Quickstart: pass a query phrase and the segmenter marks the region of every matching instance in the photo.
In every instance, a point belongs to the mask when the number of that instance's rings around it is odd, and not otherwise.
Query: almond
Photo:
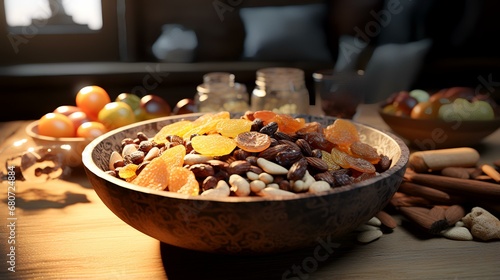
[[[319,172],[324,172],[328,170],[328,165],[323,159],[315,157],[306,157],[307,162],[310,167],[315,170]]]
[[[447,208],[445,212],[445,217],[449,225],[454,225],[456,222],[461,220],[465,215],[465,210],[462,206],[458,205],[453,205]]]
[[[384,211],[380,211],[374,216],[376,217],[381,221],[382,225],[383,225],[391,229],[393,229],[397,227],[397,224],[393,217],[386,212]]]

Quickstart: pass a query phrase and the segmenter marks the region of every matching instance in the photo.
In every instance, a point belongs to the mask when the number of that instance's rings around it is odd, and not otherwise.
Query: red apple
[[[150,119],[167,116],[171,115],[171,108],[169,104],[165,100],[158,96],[150,94],[145,96],[141,98],[140,106],[144,112],[144,119]]]

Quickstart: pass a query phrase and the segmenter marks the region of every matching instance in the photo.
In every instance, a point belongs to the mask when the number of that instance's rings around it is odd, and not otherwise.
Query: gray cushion
[[[243,58],[252,60],[271,61],[332,61],[332,56],[326,42],[326,36],[324,28],[324,24],[327,12],[327,8],[325,4],[308,4],[304,5],[278,6],[243,8],[240,11],[240,15],[244,24],[246,35],[244,45],[244,49]]]

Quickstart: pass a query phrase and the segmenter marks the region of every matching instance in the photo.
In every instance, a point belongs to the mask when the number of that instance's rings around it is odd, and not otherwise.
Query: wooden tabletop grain
[[[181,249],[164,244],[135,230],[116,217],[99,199],[86,177],[82,168],[73,168],[67,177],[42,183],[15,181],[15,208],[9,208],[8,182],[2,182],[0,197],[0,279],[295,279],[500,279],[500,242],[456,241],[424,234],[398,215],[394,215],[400,225],[391,232],[383,235],[380,239],[368,244],[357,243],[354,234],[349,234],[338,240],[328,240],[328,244],[286,253],[262,256],[233,256],[215,255]],[[0,149],[26,136],[23,130],[28,121],[0,123]],[[482,162],[490,162],[500,158],[500,130],[484,140],[480,148]],[[355,120],[383,129],[387,129],[372,106],[364,105]],[[14,209],[13,215],[9,212]]]

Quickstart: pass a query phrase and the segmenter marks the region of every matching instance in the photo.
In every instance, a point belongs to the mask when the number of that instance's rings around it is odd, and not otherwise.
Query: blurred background
[[[36,119],[60,105],[72,105],[77,91],[85,85],[94,84],[105,88],[112,98],[125,91],[139,95],[154,94],[162,97],[173,106],[181,99],[193,97],[203,75],[209,72],[223,71],[235,74],[236,81],[243,83],[251,90],[255,83],[255,72],[261,68],[275,66],[295,67],[305,70],[308,89],[313,92],[312,72],[324,69],[348,70],[367,69],[385,86],[374,85],[370,102],[377,102],[383,98],[386,91],[420,88],[430,90],[454,86],[472,87],[492,95],[498,100],[500,85],[500,48],[499,44],[500,26],[495,14],[500,10],[500,2],[492,0],[328,0],[324,1],[274,0],[213,0],[209,1],[193,0],[176,1],[166,0],[133,1],[128,0],[0,0],[0,58],[0,94],[3,102],[0,112],[0,121],[19,119]],[[405,84],[396,84],[404,78]]]

